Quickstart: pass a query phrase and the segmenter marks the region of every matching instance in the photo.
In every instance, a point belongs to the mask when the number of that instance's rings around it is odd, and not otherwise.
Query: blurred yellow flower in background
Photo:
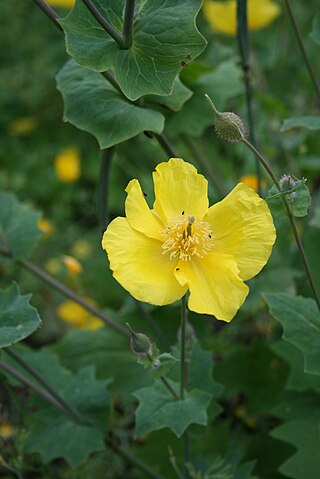
[[[44,218],[40,218],[42,219],[39,219],[38,224],[39,229],[47,236],[50,236],[53,232],[53,227],[52,223]]]
[[[258,179],[256,175],[245,175],[241,177],[240,176],[239,182],[245,183],[247,185],[257,192],[258,192]],[[261,182],[261,187],[264,188],[266,187],[266,183],[264,179],[262,177]]]
[[[79,275],[82,271],[83,268],[82,267],[81,263],[75,258],[71,256],[65,255],[63,258],[63,262],[67,269],[68,273],[71,277],[75,277]]]
[[[4,420],[0,420],[0,437],[2,437],[4,439],[8,439],[14,435],[14,428],[10,422]]]
[[[61,152],[55,159],[54,163],[56,175],[61,182],[73,182],[77,180],[80,176],[80,157],[79,150],[74,147],[68,147]]]
[[[236,17],[236,0],[219,1],[205,0],[203,7],[204,15],[211,28],[217,32],[232,36],[235,36],[237,32]],[[280,7],[274,0],[248,0],[247,4],[248,12],[248,28],[253,31],[261,29],[271,24],[280,14]]]
[[[190,310],[201,314],[210,314],[221,320],[230,321],[244,302],[250,288],[243,282],[258,274],[269,258],[276,235],[271,214],[265,201],[246,185],[240,182],[222,201],[209,207],[208,200],[208,181],[198,173],[194,166],[178,158],[173,158],[166,162],[160,163],[153,174],[155,201],[152,210],[147,204],[138,180],[132,179],[126,188],[127,196],[125,205],[126,217],[118,217],[110,223],[102,238],[102,248],[106,250],[115,279],[136,299],[157,305],[171,304],[181,298],[189,289],[190,293],[188,304]]]
[[[72,255],[81,259],[83,259],[87,258],[91,255],[93,250],[92,246],[89,242],[89,241],[82,239],[80,239],[75,241],[71,249],[71,251]]]
[[[28,116],[24,116],[26,117],[20,117],[14,120],[9,124],[8,129],[9,134],[14,135],[12,136],[26,135],[30,133],[36,129],[37,125],[37,121],[34,117]]]
[[[47,0],[47,3],[53,7],[70,8],[72,8],[75,2],[75,0]]]
[[[60,305],[57,309],[57,314],[60,319],[76,328],[81,329],[95,330],[103,327],[104,323],[103,321],[89,312],[79,304],[71,300],[67,300]],[[86,301],[95,307],[95,303],[90,299],[86,298]]]

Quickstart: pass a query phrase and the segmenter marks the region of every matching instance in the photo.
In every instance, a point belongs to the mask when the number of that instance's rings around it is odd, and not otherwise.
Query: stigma
[[[213,235],[209,223],[199,220],[193,215],[186,216],[183,211],[183,213],[169,222],[161,233],[164,241],[162,246],[163,252],[162,254],[169,254],[171,259],[179,258],[179,260],[190,261],[193,256],[203,258],[212,250],[213,242]]]

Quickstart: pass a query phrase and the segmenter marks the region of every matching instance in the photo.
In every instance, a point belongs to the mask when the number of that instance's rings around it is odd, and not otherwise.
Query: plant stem
[[[108,81],[121,95],[123,97],[128,101],[128,100],[123,93],[110,70],[108,70],[103,72],[102,73],[102,74]]]
[[[252,144],[257,148],[257,144],[253,116],[252,93],[252,89],[250,71],[250,52],[249,37],[247,15],[247,0],[237,0],[237,35],[241,60],[241,64],[243,72],[247,110],[249,130],[249,133]],[[260,195],[261,187],[261,167],[259,162],[256,158],[256,169],[258,192]]]
[[[180,400],[184,400],[184,393],[186,378],[186,360],[185,356],[186,350],[186,331],[187,309],[187,304],[186,306],[187,298],[185,294],[181,300],[181,323],[180,327],[181,337],[180,369]],[[189,442],[188,433],[186,430],[183,435],[183,446],[184,468],[184,478],[188,479],[189,475],[187,468],[187,464],[189,461]]]
[[[110,220],[108,208],[108,195],[109,191],[110,171],[111,167],[114,148],[113,147],[106,149],[102,150],[101,162],[100,169],[98,185],[97,190],[97,209],[99,221],[100,229],[103,233],[104,232]]]
[[[211,164],[203,155],[198,148],[196,144],[193,139],[192,139],[186,135],[182,135],[183,140],[192,154],[195,158],[206,171],[206,172],[210,178],[216,189],[216,190],[220,195],[222,197],[226,196],[227,192],[221,179],[219,173],[215,170]]]
[[[166,387],[171,394],[175,400],[179,400],[179,396],[176,393],[168,380],[165,376],[160,376],[160,379]],[[152,356],[149,354],[147,354],[147,356],[151,364],[153,361]]]
[[[68,297],[82,306],[88,311],[101,319],[105,322],[105,324],[119,333],[129,338],[130,337],[130,333],[125,327],[118,323],[77,294],[72,290],[51,276],[46,272],[40,268],[30,261],[26,260],[18,260],[19,264],[37,276],[52,287],[64,295]],[[11,257],[10,252],[6,248],[6,247],[0,244],[0,253],[6,256]]]
[[[58,21],[59,18],[56,12],[43,0],[33,0],[34,2],[47,16],[57,26],[62,33],[63,33],[63,29],[62,27]]]
[[[176,158],[179,156],[175,150],[173,146],[167,137],[162,133],[158,135],[156,133],[155,136],[162,147],[169,155],[171,157]]]
[[[320,311],[320,299],[314,279],[306,256],[301,240],[290,206],[285,196],[280,196],[283,202],[286,209],[293,233],[304,267],[312,290],[319,309]],[[257,150],[250,142],[250,141],[243,137],[241,141],[247,146],[249,147],[259,160],[267,171],[278,189],[281,193],[280,185],[278,179],[269,164]]]
[[[106,32],[117,42],[121,49],[127,48],[125,46],[125,45],[123,37],[114,28],[105,18],[99,11],[91,0],[82,0],[83,2],[94,17]]]
[[[106,442],[109,447],[126,461],[139,469],[146,474],[149,478],[154,479],[164,479],[163,477],[159,475],[150,468],[149,466],[138,459],[130,453],[110,439],[106,439]]]
[[[124,41],[125,47],[127,49],[131,47],[132,43],[132,32],[133,20],[135,4],[135,0],[126,0],[123,29],[122,33]]]
[[[314,87],[315,92],[319,102],[320,100],[320,87],[313,69],[305,47],[299,27],[296,20],[289,0],[284,0],[292,25],[294,29],[295,33],[305,64],[307,68]]]
[[[62,408],[64,408],[73,419],[76,422],[83,425],[87,425],[76,410],[68,404],[60,394],[56,390],[53,386],[49,384],[45,378],[37,371],[18,353],[14,350],[10,348],[4,348],[4,351],[14,359],[21,366],[31,375],[32,375],[41,386],[59,403]]]

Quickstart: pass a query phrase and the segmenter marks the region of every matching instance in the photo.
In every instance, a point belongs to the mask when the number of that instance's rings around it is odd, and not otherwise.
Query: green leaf
[[[314,374],[320,374],[320,315],[316,304],[314,300],[300,296],[295,297],[288,294],[281,293],[279,294],[265,294],[263,295],[268,304],[271,315],[280,322],[283,328],[283,338],[291,343],[300,349],[304,355],[305,363],[305,371]]]
[[[308,214],[308,210],[311,204],[311,198],[308,187],[305,185],[305,180],[297,180],[295,188],[292,189],[292,192],[287,192],[279,193],[278,189],[274,184],[271,188],[268,193],[268,197],[266,199],[274,217],[283,217],[287,216],[287,212],[281,197],[279,196],[285,196],[290,206],[293,216],[298,217],[303,217]]]
[[[311,31],[310,36],[316,43],[320,44],[320,13],[317,13],[315,17],[314,16],[312,32]]]
[[[15,343],[24,339],[34,332],[41,325],[41,320],[36,309],[29,304],[31,295],[20,295],[18,287],[15,284],[6,290],[0,290],[0,348],[7,347]]]
[[[140,389],[133,394],[139,401],[139,405],[136,411],[136,425],[135,436],[139,437],[147,433],[167,427],[173,431],[179,438],[190,424],[194,424],[207,425],[207,415],[206,410],[211,400],[212,395],[206,392],[194,389],[189,392],[185,392],[185,397],[181,400],[175,400],[163,384],[157,382],[152,386]],[[174,390],[178,392],[178,384],[171,381],[170,382]]]
[[[56,355],[44,349],[40,351],[33,351],[26,348],[19,348],[20,354],[36,369],[42,374],[51,385],[57,389],[61,396],[78,411],[83,418],[89,422],[90,426],[79,425],[55,409],[41,398],[33,396],[34,410],[28,417],[28,433],[24,441],[24,447],[27,452],[39,453],[45,463],[57,458],[63,458],[73,467],[85,462],[91,453],[104,450],[104,435],[107,426],[109,395],[107,391],[107,386],[110,381],[95,380],[95,372],[92,366],[85,367],[74,374],[62,367]]]
[[[146,130],[160,134],[164,126],[164,118],[162,114],[154,110],[140,107],[126,100],[102,75],[80,67],[72,59],[61,69],[57,76],[57,87],[63,96],[64,104],[64,119],[77,127],[94,135],[98,141],[101,149],[107,148],[132,138]]]
[[[144,98],[147,103],[151,102],[156,103],[169,109],[176,112],[180,110],[187,100],[189,100],[193,94],[193,92],[183,84],[179,78],[177,77],[174,82],[173,87],[172,93],[167,96],[153,95],[148,95]]]
[[[117,43],[112,39],[94,18],[82,1],[77,0],[75,6],[68,16],[60,21],[66,33],[66,42],[67,52],[82,66],[101,72],[113,68],[115,78],[123,92],[131,100],[135,100],[146,94],[169,95],[172,90],[175,78],[184,65],[198,56],[205,49],[206,42],[196,27],[195,18],[201,6],[201,0],[154,0],[150,3],[143,0],[137,0],[133,25],[133,37],[132,46],[128,49],[121,49]],[[103,16],[121,35],[123,24],[124,0],[100,0],[94,2]]]
[[[280,130],[282,132],[283,132],[296,128],[300,127],[309,129],[310,130],[316,130],[320,129],[320,117],[318,116],[306,116],[304,117],[295,117],[287,119],[285,119]]]
[[[186,102],[180,111],[168,118],[166,126],[171,135],[185,134],[195,137],[200,137],[206,128],[213,124],[213,114],[205,99],[204,94],[207,93],[214,101],[219,109],[223,111],[225,107],[227,100],[243,92],[242,72],[238,65],[238,59],[233,59],[222,62],[218,66],[213,72],[205,73],[198,77],[197,82],[191,86],[194,94],[190,100]],[[196,65],[190,65],[190,69],[196,68]]]
[[[25,205],[18,202],[16,198],[12,194],[6,193],[0,193],[0,241],[8,247],[13,257],[17,259],[21,259],[27,257],[36,245],[39,239],[43,234],[38,227],[38,222],[41,215],[35,212]]]

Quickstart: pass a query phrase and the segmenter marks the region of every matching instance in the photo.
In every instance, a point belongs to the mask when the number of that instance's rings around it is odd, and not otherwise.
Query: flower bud
[[[297,181],[290,175],[284,175],[279,179],[279,183],[281,192],[284,192],[292,190],[297,184]]]
[[[231,143],[235,143],[241,140],[248,135],[248,128],[245,122],[236,114],[232,112],[219,112],[208,95],[205,96],[213,110],[214,114],[214,125],[216,132],[222,139]]]
[[[131,350],[136,354],[152,355],[152,343],[148,336],[142,333],[138,333],[133,330],[129,324],[130,323],[126,323],[126,325],[130,331],[131,335],[130,342],[130,344]]]

